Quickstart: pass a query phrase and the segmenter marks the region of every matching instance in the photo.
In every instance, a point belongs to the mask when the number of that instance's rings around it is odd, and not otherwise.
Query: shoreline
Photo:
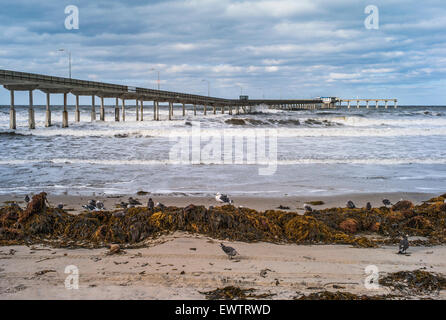
[[[233,205],[237,207],[241,206],[259,211],[276,210],[281,206],[291,208],[283,211],[304,212],[303,205],[313,201],[323,201],[324,205],[313,205],[313,209],[324,209],[338,207],[346,207],[346,203],[350,200],[354,202],[358,208],[365,207],[367,202],[371,203],[373,207],[382,207],[382,199],[389,199],[393,204],[402,199],[411,201],[416,205],[438,195],[435,193],[424,193],[394,192],[392,193],[364,193],[337,195],[323,196],[316,195],[312,196],[295,196],[273,197],[249,196],[241,196],[229,197],[234,201]],[[197,206],[202,205],[206,207],[222,205],[216,201],[214,197],[195,196],[176,196],[148,194],[148,195],[125,194],[121,195],[93,195],[89,196],[83,195],[55,195],[47,194],[48,201],[53,206],[60,204],[64,204],[64,209],[72,213],[79,213],[85,211],[81,206],[87,204],[90,199],[98,200],[103,202],[106,209],[111,210],[116,209],[115,205],[122,201],[126,202],[130,196],[142,202],[142,206],[146,206],[149,198],[152,198],[155,203],[160,202],[167,206],[184,207],[193,204]],[[2,205],[7,201],[16,201],[20,206],[25,207],[24,195],[0,195],[0,205]]]

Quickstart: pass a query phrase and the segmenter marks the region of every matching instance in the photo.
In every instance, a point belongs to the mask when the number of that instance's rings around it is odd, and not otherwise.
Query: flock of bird
[[[95,200],[90,200],[86,205],[82,205],[82,209],[83,208],[89,211],[97,211],[106,210],[103,202]],[[140,201],[129,196],[128,202],[122,202],[118,205],[122,208],[131,208],[142,205]],[[398,254],[406,254],[406,252],[409,247],[408,235],[403,235],[403,239],[400,241]],[[221,248],[226,255],[231,259],[239,253],[232,247],[226,246],[222,243],[220,243]],[[216,193],[215,200],[220,203],[230,204],[234,203],[226,194]],[[156,207],[163,211],[166,207],[164,204],[157,202],[156,205],[150,197],[147,204],[148,209],[153,211]],[[349,200],[346,205],[348,209],[355,209],[356,207],[353,201]],[[314,212],[311,206],[307,204],[304,204],[304,208],[306,212]],[[391,201],[385,198],[382,202],[386,207],[392,205]],[[367,202],[366,206],[366,210],[370,211],[372,208],[371,202]],[[27,194],[24,199],[27,204],[30,202],[30,198]],[[63,204],[59,204],[57,207],[62,210],[64,206]]]

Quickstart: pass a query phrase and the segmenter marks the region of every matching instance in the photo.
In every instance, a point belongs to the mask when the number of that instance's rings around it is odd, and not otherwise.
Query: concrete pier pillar
[[[64,99],[63,97],[64,103],[64,108],[62,114],[62,128],[67,128],[68,126],[68,119],[67,102],[67,97],[68,93],[64,93]]]
[[[143,121],[144,117],[143,115],[144,113],[144,101],[142,98],[140,101],[140,121]]]
[[[232,106],[229,106],[229,115],[230,115],[234,114],[232,112]]]
[[[75,112],[75,120],[76,122],[80,122],[80,118],[79,101],[79,95],[76,95],[76,99]]]
[[[216,107],[214,104],[213,109],[213,113],[215,116],[216,112]]]
[[[157,109],[156,111],[157,107],[157,102],[155,101],[153,101],[153,120],[157,121],[155,120],[157,120],[156,114],[157,116]]]
[[[104,99],[105,98],[101,97],[100,115],[100,121],[105,121],[105,114]]]
[[[197,115],[196,104],[193,105],[194,116],[196,116]]]
[[[95,97],[96,96],[92,95],[92,103],[91,118],[91,122],[94,122],[96,119],[95,104]]]
[[[125,104],[125,100],[123,97],[122,102],[122,121],[125,122],[125,108],[126,108]]]
[[[367,99],[366,104],[366,108],[369,109],[369,102]]]
[[[167,119],[172,120],[173,110],[173,103],[171,102],[169,102],[169,118]]]
[[[51,117],[50,100],[50,93],[46,93],[46,104],[45,121],[45,127],[50,127],[51,125]]]
[[[208,106],[204,105],[204,115],[208,114],[207,113],[207,107]]]
[[[186,116],[186,112],[185,103],[182,104],[183,117]]]
[[[29,129],[35,129],[35,121],[33,105],[33,90],[29,90]]]
[[[223,106],[221,106],[221,113],[224,114],[225,112],[225,107]]]
[[[389,101],[385,100],[385,109],[388,109],[388,102]]]
[[[16,128],[16,115],[14,99],[14,90],[11,90],[10,93],[10,128],[11,130],[15,130]]]
[[[159,121],[160,119],[159,113],[160,113],[159,101],[157,101],[156,104],[156,120]]]
[[[396,104],[398,104],[396,99],[395,101],[394,99],[394,108],[397,109],[398,107],[398,105]]]
[[[138,99],[136,99],[135,104],[136,122],[137,121],[139,121],[139,104]]]
[[[380,108],[379,107],[379,102],[380,101],[376,100],[376,109]]]
[[[238,106],[236,106],[236,115],[240,115],[240,107]]]
[[[359,110],[360,106],[360,102],[361,101],[357,100],[357,107]]]
[[[119,122],[120,120],[120,115],[119,104],[119,100],[120,99],[116,98],[115,105],[115,122]]]

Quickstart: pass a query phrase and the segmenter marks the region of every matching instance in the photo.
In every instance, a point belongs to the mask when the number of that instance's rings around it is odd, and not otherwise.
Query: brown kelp
[[[364,295],[358,295],[348,292],[344,292],[336,291],[338,292],[325,291],[320,292],[312,293],[307,295],[303,295],[293,298],[296,300],[388,300],[400,298],[399,296],[393,295],[376,295],[372,296]]]
[[[224,288],[218,288],[214,290],[207,292],[199,292],[204,295],[205,295],[207,300],[237,300],[260,299],[268,299],[275,295],[268,293],[258,294],[254,294],[255,289],[251,288],[247,289],[243,289],[238,287],[228,286]]]
[[[379,280],[379,284],[408,294],[415,294],[419,295],[437,293],[442,290],[446,290],[446,278],[442,274],[434,273],[422,270],[409,271],[401,271],[389,274]]]
[[[258,241],[295,243],[300,244],[347,244],[362,247],[373,247],[382,243],[396,243],[401,233],[427,237],[427,244],[446,243],[446,211],[444,207],[445,195],[418,206],[408,203],[402,204],[397,208],[375,208],[371,210],[359,209],[334,208],[310,212],[303,215],[293,212],[270,210],[262,212],[246,208],[237,208],[231,205],[207,209],[203,206],[190,205],[184,208],[168,207],[152,211],[144,207],[139,207],[109,211],[85,212],[78,215],[70,214],[63,210],[48,206],[45,192],[34,196],[25,210],[16,205],[10,204],[0,208],[0,244],[12,244],[49,242],[63,246],[84,246],[95,247],[106,246],[112,243],[121,244],[136,244],[169,232],[182,231],[202,234],[218,239],[226,239],[250,242]],[[386,236],[386,240],[371,240],[363,235],[368,233]]]

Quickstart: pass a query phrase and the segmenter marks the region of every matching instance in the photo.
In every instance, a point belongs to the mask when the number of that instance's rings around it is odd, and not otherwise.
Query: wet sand
[[[352,200],[358,207],[365,207],[367,202],[371,202],[372,206],[379,207],[383,205],[382,200],[387,198],[393,203],[403,199],[412,201],[415,205],[439,195],[435,194],[419,193],[375,193],[373,194],[350,194],[335,196],[315,196],[263,197],[231,197],[235,206],[241,206],[261,211],[278,209],[279,206],[290,207],[289,211],[303,211],[303,205],[311,201],[323,201],[324,205],[317,206],[312,207],[318,209],[337,207],[345,207],[348,200]],[[167,206],[171,206],[184,207],[191,204],[198,205],[203,205],[207,207],[221,205],[212,197],[169,196],[152,194],[140,196],[136,195],[124,195],[110,196],[102,195],[82,196],[60,195],[54,195],[48,194],[48,200],[53,207],[63,203],[65,209],[72,213],[78,213],[83,211],[82,205],[87,204],[90,199],[100,200],[104,202],[106,209],[111,210],[116,209],[116,205],[122,201],[126,202],[130,196],[137,199],[145,206],[150,196],[155,203],[160,202]],[[20,205],[24,206],[24,195],[0,195],[0,205],[6,201],[17,201]]]
[[[177,232],[153,241],[148,247],[137,249],[129,249],[122,255],[106,255],[107,249],[56,249],[39,246],[31,247],[22,246],[0,247],[0,299],[205,299],[199,291],[209,291],[230,285],[258,289],[257,293],[270,293],[275,294],[271,299],[290,299],[301,294],[328,290],[335,291],[340,290],[354,293],[372,295],[393,293],[385,287],[375,290],[365,289],[364,282],[366,277],[365,268],[369,265],[377,265],[381,274],[403,270],[413,270],[425,267],[427,271],[446,273],[446,247],[418,247],[410,248],[408,256],[396,254],[396,247],[368,248],[354,248],[342,245],[306,245],[259,243],[225,242],[225,244],[235,247],[241,255],[238,259],[229,260],[219,247],[219,242],[204,236]],[[67,265],[75,265],[79,270],[79,290],[67,290],[64,284],[67,276],[64,272]],[[436,299],[446,299],[446,291],[430,297]],[[261,269],[269,269],[264,278],[260,275]],[[343,289],[334,289],[333,285],[341,286]],[[15,254],[10,255],[10,249],[16,250]],[[39,275],[44,270],[51,271]]]

